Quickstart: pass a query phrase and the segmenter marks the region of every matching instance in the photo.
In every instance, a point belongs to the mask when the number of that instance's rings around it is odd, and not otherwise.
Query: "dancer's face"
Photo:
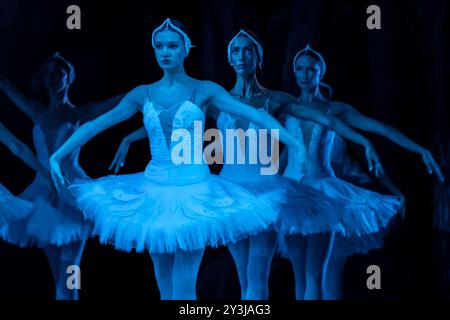
[[[44,68],[44,76],[43,78],[45,87],[50,91],[59,92],[65,90],[69,85],[69,76],[66,70],[55,61],[49,61]]]
[[[171,70],[176,69],[182,65],[186,56],[184,42],[182,36],[176,32],[166,29],[158,32],[155,36],[155,42],[154,46],[155,54],[157,61],[160,67],[164,70]]]
[[[294,71],[297,83],[300,88],[305,90],[312,89],[316,87],[320,84],[321,78],[321,71],[320,66],[317,60],[309,56],[305,55],[298,58],[295,64],[295,71]]]
[[[233,68],[238,75],[246,76],[254,74],[259,63],[255,45],[249,38],[245,37],[237,37],[233,42],[231,46],[231,64]]]

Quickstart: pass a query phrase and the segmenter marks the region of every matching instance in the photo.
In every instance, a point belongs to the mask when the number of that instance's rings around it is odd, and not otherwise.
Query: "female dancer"
[[[30,202],[14,196],[0,183],[0,226],[1,226],[13,221],[24,218],[30,214],[34,204]],[[50,181],[50,177],[49,172],[42,167],[30,149],[20,141],[8,130],[0,123],[0,141],[6,145],[14,155],[21,159],[32,168],[39,172],[48,181]]]
[[[344,244],[348,249],[344,251],[336,248],[330,258],[325,279],[323,286],[323,298],[326,300],[338,300],[342,299],[343,289],[343,276],[347,256],[354,254],[364,254],[373,249],[381,248],[384,243],[385,232],[381,232],[375,236],[370,234],[371,241],[366,241],[364,246],[349,246],[352,242],[345,238],[336,236],[335,247],[341,249]],[[345,143],[340,137],[335,135],[332,144],[332,149],[330,157],[332,169],[337,178],[341,179],[364,188],[369,185],[375,182],[373,178],[369,176],[365,173],[357,162],[351,160],[346,153],[347,148]],[[391,194],[396,196],[400,201],[400,210],[403,220],[406,216],[405,197],[399,189],[389,178],[385,173],[377,178],[382,187]],[[358,244],[358,241],[353,241],[354,244]]]
[[[330,164],[330,154],[334,133],[318,125],[308,122],[300,121],[289,116],[286,121],[286,129],[298,138],[302,137],[307,147],[309,160],[306,174],[303,175],[290,165],[295,163],[296,155],[289,152],[288,163],[284,175],[295,179],[302,179],[302,183],[309,185],[342,203],[334,211],[343,217],[342,224],[349,238],[337,237],[334,254],[340,255],[344,252],[358,248],[366,248],[377,242],[378,235],[387,225],[392,216],[395,215],[400,205],[400,201],[392,196],[386,196],[360,188],[337,178],[332,171]],[[301,89],[299,101],[313,108],[323,111],[340,119],[350,126],[363,130],[383,135],[403,147],[421,155],[429,173],[435,173],[439,179],[443,179],[441,171],[429,151],[415,143],[395,129],[365,116],[361,114],[347,104],[340,102],[331,102],[322,95],[320,91],[321,81],[326,70],[325,61],[321,55],[308,46],[297,54],[294,60],[294,67],[297,83]],[[296,295],[298,299],[309,298],[309,290],[321,291],[321,285],[312,280],[308,273],[308,260],[301,245],[304,241],[301,235],[286,233],[286,245],[288,255],[294,267],[296,278]],[[312,263],[311,268],[320,267]]]
[[[21,196],[35,204],[31,215],[27,218],[16,221],[1,228],[0,235],[4,240],[20,246],[36,245],[43,249],[48,259],[55,281],[57,299],[78,299],[78,290],[69,290],[66,285],[67,267],[71,265],[79,265],[86,240],[90,230],[90,226],[84,222],[82,214],[75,207],[69,193],[58,194],[51,183],[38,174],[33,182],[24,192]],[[4,78],[0,78],[0,89],[25,113],[34,121],[33,138],[38,160],[42,166],[49,169],[49,156],[68,138],[78,125],[104,112],[116,104],[122,96],[115,97],[100,103],[93,103],[81,108],[76,108],[71,102],[68,95],[68,91],[75,77],[75,72],[73,66],[57,52],[44,63],[42,79],[49,96],[49,106],[46,107],[24,95]],[[74,150],[70,158],[64,162],[64,168],[71,176],[88,178],[78,163],[79,150]]]
[[[232,164],[225,162],[220,176],[249,188],[261,195],[266,195],[281,189],[290,190],[286,193],[287,199],[283,200],[283,212],[288,211],[296,216],[296,230],[306,234],[313,234],[338,229],[338,217],[329,213],[334,206],[320,193],[306,186],[296,185],[294,189],[290,183],[278,175],[262,175],[260,170],[263,166],[259,163],[253,164],[236,164],[238,159],[248,159],[252,156],[252,152],[256,153],[262,150],[254,149],[243,141],[238,141],[234,150],[234,158]],[[230,42],[228,46],[228,54],[229,62],[236,73],[237,81],[230,94],[235,100],[249,104],[261,114],[274,114],[282,105],[293,101],[292,97],[286,94],[270,90],[260,85],[256,76],[257,67],[262,65],[263,57],[263,49],[255,34],[242,29]],[[276,248],[276,234],[272,228],[264,232],[249,237],[229,246],[230,251],[236,263],[241,289],[241,298],[246,299],[269,299],[268,282],[271,262]],[[258,125],[248,119],[226,112],[215,113],[211,111],[211,115],[217,118],[218,127],[225,138],[227,129],[238,130],[259,129]],[[297,113],[303,118],[313,120],[333,128],[347,137],[359,143],[363,141],[370,145],[366,140],[348,128],[331,121],[322,113],[311,112],[297,107],[302,113]],[[145,137],[145,131],[141,128],[124,139],[110,167],[117,171],[123,164],[130,143]],[[324,257],[317,255],[318,259],[324,259]]]

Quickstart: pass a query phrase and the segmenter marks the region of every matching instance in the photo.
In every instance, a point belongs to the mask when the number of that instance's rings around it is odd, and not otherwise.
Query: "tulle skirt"
[[[33,207],[32,203],[31,203],[13,195],[0,183],[0,226],[8,223],[25,217],[29,215]]]
[[[22,247],[35,246],[42,247],[50,245],[61,246],[66,245],[72,242],[82,241],[89,237],[92,226],[84,221],[83,216],[80,211],[75,208],[75,203],[71,204],[70,194],[67,191],[66,196],[57,193],[57,191],[43,179],[37,176],[35,180],[23,193],[21,197],[32,203],[32,209],[29,215],[6,224],[0,227],[0,237],[5,241]]]
[[[364,254],[371,250],[381,248],[384,243],[384,236],[392,219],[398,212],[402,203],[398,197],[389,195],[383,195],[376,192],[361,188],[335,177],[328,177],[316,179],[306,177],[303,182],[339,202],[335,210],[341,218],[341,222],[344,232],[336,233],[333,254],[340,256],[346,256],[357,253]]]
[[[219,175],[240,184],[260,195],[268,195],[272,193],[281,191],[284,195],[283,197],[270,197],[275,200],[279,211],[278,221],[274,226],[274,230],[283,235],[301,234],[306,235],[334,231],[343,232],[340,222],[340,218],[336,212],[336,206],[338,203],[331,198],[326,196],[323,192],[289,178],[278,175],[261,175],[258,166],[252,166],[224,165],[223,169]]]
[[[178,250],[189,251],[205,248],[208,244],[213,247],[230,244],[249,236],[268,229],[276,222],[278,216],[277,204],[284,195],[279,191],[263,194],[250,190],[228,180],[211,174],[207,171],[197,172],[194,166],[192,172],[185,168],[166,168],[155,165],[145,172],[125,175],[109,176],[89,181],[78,180],[70,188],[86,218],[94,222],[94,233],[99,235],[100,242],[113,244],[116,249],[127,251],[134,249],[139,252],[146,249],[151,253],[171,253]]]

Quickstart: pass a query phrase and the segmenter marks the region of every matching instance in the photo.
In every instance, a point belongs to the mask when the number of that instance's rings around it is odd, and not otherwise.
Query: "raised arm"
[[[12,84],[4,77],[0,76],[0,90],[3,91],[14,104],[35,122],[39,122],[41,118],[43,110],[45,110],[39,103],[23,94]]]
[[[430,151],[416,143],[398,130],[390,126],[366,116],[362,114],[349,105],[341,102],[335,102],[335,105],[343,110],[339,114],[339,118],[349,125],[356,128],[381,135],[389,139],[400,146],[406,149],[421,155],[429,174],[435,173],[440,180],[440,181],[444,181],[444,177],[438,165],[434,159]]]
[[[96,118],[110,110],[119,104],[122,99],[126,96],[126,93],[122,93],[110,98],[100,102],[92,102],[85,104],[78,108],[77,107],[78,118],[82,124],[83,123],[89,121]]]
[[[118,174],[117,173],[122,166],[124,165],[126,156],[128,152],[129,146],[134,142],[145,138],[148,136],[147,133],[146,128],[142,127],[125,137],[122,141],[109,168],[109,170],[113,170],[114,167],[114,173]]]
[[[36,157],[32,151],[23,143],[19,140],[8,130],[0,123],[0,141],[8,147],[12,153],[23,161],[29,166],[40,173],[41,175],[45,177],[50,181],[50,175],[48,171],[39,163]]]
[[[96,135],[118,123],[127,119],[134,115],[139,109],[145,94],[145,88],[141,86],[133,90],[120,102],[118,106],[94,120],[87,122],[77,129],[74,133],[50,158],[51,174],[57,188],[61,185],[65,185],[65,180],[61,171],[60,164],[61,160],[82,146]]]

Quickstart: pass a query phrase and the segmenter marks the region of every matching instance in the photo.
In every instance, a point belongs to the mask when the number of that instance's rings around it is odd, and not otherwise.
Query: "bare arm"
[[[10,83],[7,79],[0,76],[0,90],[4,92],[13,103],[36,123],[41,119],[41,116],[44,109],[39,103],[28,97],[23,94],[16,87]]]
[[[126,156],[128,152],[129,146],[134,142],[148,137],[146,129],[142,127],[125,137],[122,141],[109,168],[109,170],[113,170],[114,167],[114,171],[116,174],[123,165],[124,165]]]
[[[94,119],[110,110],[119,104],[122,99],[127,95],[125,93],[120,94],[100,102],[93,102],[85,104],[76,110],[78,114],[78,119],[83,123]]]
[[[133,90],[122,100],[118,106],[94,120],[87,122],[77,129],[71,137],[51,156],[50,161],[52,177],[57,187],[66,184],[60,167],[60,161],[82,146],[96,135],[118,123],[127,119],[134,115],[139,109],[144,97],[145,89],[141,86]]]
[[[383,169],[378,156],[371,142],[359,133],[349,127],[342,121],[334,117],[325,114],[325,113],[309,108],[307,108],[299,104],[288,104],[283,107],[281,111],[282,113],[286,113],[294,117],[315,122],[334,131],[342,137],[361,145],[365,148],[365,152],[368,163],[369,170],[374,171],[376,176],[383,174]]]
[[[0,123],[0,141],[6,145],[10,149],[12,153],[23,161],[32,168],[37,171],[42,175],[50,180],[50,176],[48,171],[39,163],[36,157],[32,151],[23,143],[19,140],[8,130]]]
[[[340,117],[344,122],[353,127],[366,131],[378,134],[387,138],[402,147],[406,149],[421,155],[429,173],[430,174],[435,173],[442,182],[444,177],[439,167],[433,157],[430,151],[416,143],[398,130],[390,126],[366,116],[362,114],[347,104],[339,102],[337,103],[339,107],[343,108],[343,112],[341,113]]]

